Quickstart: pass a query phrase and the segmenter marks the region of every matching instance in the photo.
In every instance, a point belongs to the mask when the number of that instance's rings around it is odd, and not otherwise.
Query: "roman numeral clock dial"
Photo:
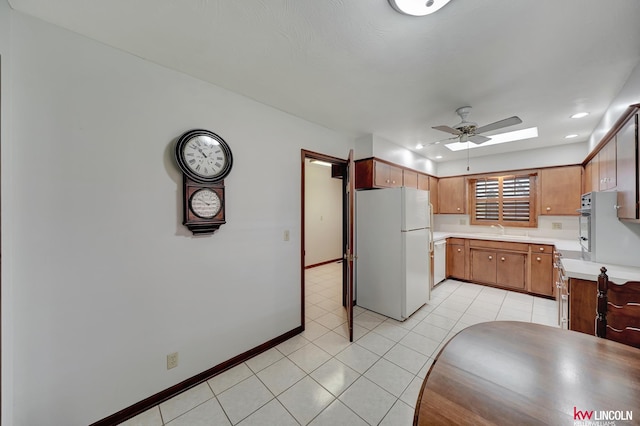
[[[207,130],[196,129],[187,132],[178,138],[175,149],[175,157],[178,165],[183,174],[183,224],[194,234],[210,234],[219,229],[220,225],[225,223],[224,179],[230,172],[232,165],[232,153],[227,143],[218,135]]]

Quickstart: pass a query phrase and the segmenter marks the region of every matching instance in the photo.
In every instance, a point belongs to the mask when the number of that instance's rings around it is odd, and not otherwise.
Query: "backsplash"
[[[540,237],[544,237],[568,240],[577,240],[579,235],[579,220],[577,216],[538,216],[538,228],[510,227],[505,227],[504,234],[510,235]],[[434,231],[445,232],[475,233],[498,234],[502,234],[502,229],[488,226],[470,225],[469,215],[445,214],[434,214]]]

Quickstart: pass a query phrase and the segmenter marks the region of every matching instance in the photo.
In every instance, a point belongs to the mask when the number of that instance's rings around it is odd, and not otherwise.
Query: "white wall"
[[[377,135],[369,134],[355,140],[355,147],[354,159],[360,159],[374,157],[388,161],[415,170],[434,175],[436,175],[436,163],[418,154]]]
[[[99,420],[300,325],[300,148],[346,158],[350,138],[229,92],[7,9],[1,0],[0,45],[3,56],[3,86],[13,89],[8,101],[3,90],[2,167],[2,256],[3,318],[3,374],[3,425],[22,426],[51,424],[80,425]],[[172,159],[173,140],[191,128],[207,128],[219,134],[229,143],[234,155],[234,167],[226,181],[226,223],[215,235],[195,238],[181,225],[181,176]],[[166,354],[179,350],[180,366],[167,372]],[[5,80],[6,50],[11,52],[10,80]],[[291,231],[290,242],[282,241],[285,228]],[[12,113],[6,121],[7,100]]]
[[[342,257],[343,250],[342,245],[342,189],[343,183],[342,179],[332,178],[330,167],[315,164],[306,159],[305,170],[305,266],[313,265]]]
[[[472,158],[469,159],[470,170],[466,171],[467,165],[467,159],[438,163],[437,169],[439,177],[485,173],[497,171],[519,170],[533,168],[580,164],[588,154],[586,142],[581,143],[565,144],[554,147],[547,147],[538,149],[516,152],[510,152],[502,154]]]
[[[0,299],[2,316],[0,322],[2,326],[1,339],[1,363],[2,367],[1,378],[2,393],[0,423],[4,425],[12,425],[14,396],[12,385],[14,380],[13,363],[14,356],[10,348],[14,347],[13,316],[12,293],[11,279],[13,254],[7,241],[14,236],[12,227],[13,217],[3,197],[0,206],[1,233],[0,250],[2,257],[1,271],[2,275],[1,295]],[[9,102],[11,95],[10,72],[10,29],[11,25],[10,16],[10,8],[6,0],[0,0],[0,146],[1,150],[0,161],[0,169],[1,173],[0,182],[0,194],[6,194],[11,184],[10,177],[14,166],[8,159],[11,155],[11,146],[9,138],[11,124]]]
[[[640,103],[640,62],[633,71],[618,94],[611,103],[601,120],[592,133],[588,141],[589,153],[593,150],[624,112],[630,105]]]

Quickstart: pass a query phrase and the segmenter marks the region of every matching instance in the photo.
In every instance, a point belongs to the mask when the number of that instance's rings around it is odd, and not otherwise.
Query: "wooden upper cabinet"
[[[438,179],[438,213],[445,214],[464,214],[466,211],[466,190],[465,179],[462,175],[458,177],[448,177]]]
[[[598,153],[599,173],[599,190],[602,191],[610,190],[616,188],[617,184],[616,159],[616,138],[612,138]]]
[[[582,166],[576,165],[541,169],[539,178],[540,184],[540,215],[578,215],[577,211],[580,207],[581,196],[582,192]]]
[[[429,181],[430,201],[432,205],[432,211],[434,214],[439,213],[439,205],[438,194],[439,188],[438,183],[439,179],[435,177],[429,176],[428,181]]]
[[[428,175],[422,174],[418,174],[418,189],[425,190],[430,190],[430,178]]]
[[[374,161],[374,182],[375,186],[380,187],[398,187],[402,186],[403,182],[403,171],[401,168],[385,163],[378,161]]]
[[[617,182],[617,191],[618,217],[626,219],[638,219],[638,203],[636,186],[638,182],[638,178],[636,166],[637,152],[636,137],[637,139],[637,115],[634,115],[622,128],[616,136]]]
[[[357,189],[366,188],[372,188],[399,187],[403,185],[403,168],[372,159],[356,161],[355,166],[355,185]]]
[[[599,191],[600,187],[599,161],[600,159],[597,153],[589,163],[591,166],[591,184],[590,191],[586,191],[584,192]]]
[[[593,162],[591,161],[584,166],[583,174],[582,189],[582,193],[586,193],[591,192],[593,191],[592,186],[592,182]]]
[[[414,188],[418,188],[418,173],[410,170],[404,169],[403,172],[403,186],[408,187]]]

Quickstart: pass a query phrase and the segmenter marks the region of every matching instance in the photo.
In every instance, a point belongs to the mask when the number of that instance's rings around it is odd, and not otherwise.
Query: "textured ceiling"
[[[460,121],[454,109],[468,104],[474,107],[468,119],[483,125],[517,114],[524,122],[508,130],[539,126],[539,139],[471,150],[471,156],[585,141],[640,59],[640,0],[453,0],[437,13],[424,17],[410,17],[397,13],[383,0],[8,0],[13,8],[157,63],[210,82],[308,120],[356,136],[372,133],[413,150],[418,142],[429,143],[445,138],[447,134],[430,129],[437,124],[453,125]],[[453,154],[437,145],[417,152],[430,158],[444,153],[443,161],[460,158],[467,153]],[[572,120],[568,116],[583,109],[592,113],[586,119]],[[578,139],[563,139],[569,133],[579,133]]]

